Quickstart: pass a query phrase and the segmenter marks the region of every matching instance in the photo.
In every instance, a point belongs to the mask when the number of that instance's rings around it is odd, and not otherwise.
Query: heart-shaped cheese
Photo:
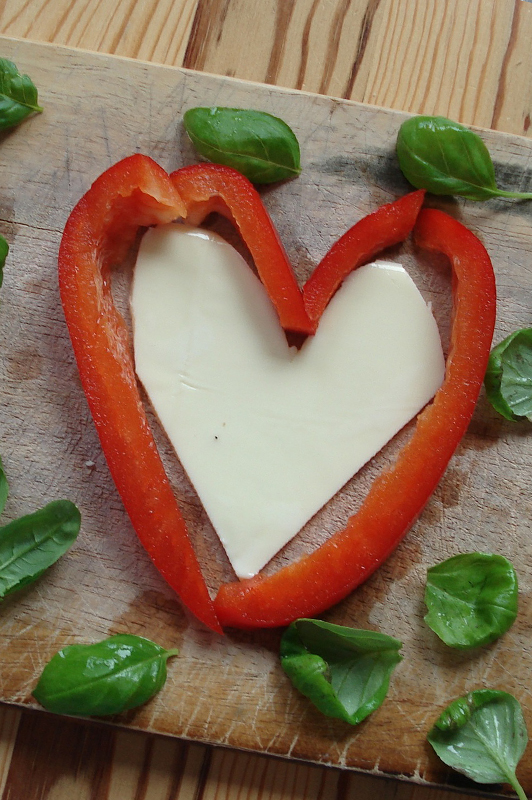
[[[289,347],[271,303],[257,277],[234,248],[214,234],[177,224],[150,229],[143,238],[136,265],[131,299],[136,369],[156,412],[196,490],[239,578],[255,575],[283,545],[287,543],[319,509],[429,401],[444,380],[444,361],[436,322],[415,285],[401,266],[380,261],[359,269],[346,279],[322,316],[316,335],[306,340],[300,351]]]

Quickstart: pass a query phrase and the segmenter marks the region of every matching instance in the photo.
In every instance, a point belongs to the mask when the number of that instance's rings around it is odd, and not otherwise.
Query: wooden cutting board
[[[532,669],[530,503],[532,443],[529,427],[505,422],[491,410],[482,394],[469,431],[421,518],[393,556],[362,588],[324,616],[331,621],[379,630],[402,639],[404,659],[395,672],[385,704],[357,728],[322,716],[291,688],[278,663],[279,631],[211,633],[193,620],[159,576],[137,540],[108,473],[80,385],[58,297],[56,259],[62,228],[73,205],[102,171],[129,153],[145,152],[170,171],[197,159],[181,127],[183,111],[198,104],[254,107],[279,115],[293,127],[301,144],[303,171],[299,179],[263,190],[263,197],[302,282],[333,242],[360,217],[409,190],[395,162],[394,142],[404,115],[372,107],[134,61],[0,38],[0,52],[35,79],[45,111],[0,138],[0,231],[12,245],[0,299],[0,451],[11,488],[4,523],[61,496],[74,500],[82,510],[82,532],[72,549],[37,584],[4,601],[0,610],[0,698],[11,703],[37,708],[30,694],[46,661],[64,644],[96,641],[116,632],[143,634],[166,647],[180,647],[180,657],[170,662],[168,682],[159,695],[140,709],[112,719],[113,723],[195,740],[428,782],[460,785],[461,781],[437,760],[424,740],[429,727],[449,700],[474,688],[489,687],[511,691],[521,702],[532,727],[529,675]],[[424,623],[423,591],[427,567],[453,554],[474,550],[499,552],[514,561],[520,580],[520,612],[514,627],[494,645],[471,653],[453,652],[440,643]],[[492,255],[499,292],[497,341],[516,327],[531,325],[532,275],[532,206],[509,201],[471,202],[430,200],[458,217],[479,235]],[[231,574],[195,495],[159,432],[160,445],[212,590]],[[374,475],[393,455],[407,431],[324,509],[274,563],[274,567],[321,540],[353,513]],[[446,264],[417,253],[408,243],[390,254],[404,263],[435,310],[445,344],[448,336],[450,282]],[[532,188],[532,141],[485,131],[501,186],[518,189]],[[528,754],[518,771],[525,788],[532,792],[532,760]],[[116,293],[127,294],[127,278],[122,273]]]

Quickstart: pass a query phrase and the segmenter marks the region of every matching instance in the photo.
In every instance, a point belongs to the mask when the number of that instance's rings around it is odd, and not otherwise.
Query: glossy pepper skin
[[[166,172],[145,156],[135,155],[114,165],[98,179],[75,207],[67,222],[59,251],[59,281],[62,303],[82,383],[111,473],[138,536],[157,568],[191,611],[204,623],[215,631],[221,631],[207,588],[187,534],[186,527],[156,448],[137,385],[128,330],[113,302],[110,277],[111,267],[122,260],[141,226],[168,223],[187,212]]]
[[[189,610],[214,631],[221,632],[207,588],[188,536],[186,527],[156,448],[137,385],[128,328],[114,305],[111,290],[111,268],[124,259],[140,228],[186,218],[191,224],[217,209],[235,222],[248,244],[285,328],[309,334],[315,327],[306,313],[302,296],[276,232],[256,190],[242,175],[226,167],[208,164],[185,168],[173,174],[174,180],[151,159],[142,155],[134,155],[113,166],[99,177],[73,210],[66,224],[59,253],[59,281],[62,303],[82,383],[112,476],[138,536],[155,565]]]
[[[494,290],[489,289],[490,262],[475,236],[449,217],[445,228],[437,212],[421,212],[418,230],[421,245],[444,252],[458,261],[463,254],[470,260],[476,277],[472,293],[463,288],[464,274],[458,263],[454,268],[459,281],[457,312],[453,330],[454,347],[443,388],[421,418],[411,443],[401,452],[397,466],[377,480],[364,506],[348,525],[312,555],[268,578],[223,585],[212,603],[188,537],[187,531],[155,446],[138,391],[127,329],[113,302],[110,287],[110,266],[122,260],[141,226],[166,223],[179,217],[194,225],[216,210],[235,222],[255,261],[256,267],[285,329],[310,334],[316,329],[321,313],[346,275],[386,247],[399,243],[411,232],[425,193],[416,191],[364,218],[341,238],[318,267],[301,293],[273,226],[255,190],[247,180],[230,168],[209,164],[183,168],[169,176],[150,159],[140,154],[121,161],[101,176],[73,210],[65,229],[59,256],[59,278],[62,301],[82,381],[113,478],[140,539],[158,569],[189,609],[204,623],[219,633],[222,624],[249,627],[285,625],[297,617],[312,615],[340,600],[382,563],[418,515],[440,477],[471,416],[484,371],[493,326]],[[484,333],[476,350],[470,340],[484,324]],[[483,288],[484,317],[476,318]],[[424,235],[423,221],[429,213],[428,232]],[[394,505],[393,498],[406,496],[404,503]],[[441,242],[435,237],[438,226],[443,229]],[[434,232],[429,214],[436,213]],[[460,399],[460,381],[464,384],[464,397]],[[462,368],[450,369],[454,359]],[[469,251],[461,253],[467,239]],[[462,364],[464,352],[469,366]]]
[[[425,209],[420,212],[414,231],[415,242],[422,248],[445,254],[450,260],[453,272],[454,316],[444,382],[433,401],[419,416],[412,437],[402,449],[394,465],[375,480],[362,506],[345,527],[311,554],[271,575],[222,585],[215,600],[215,608],[222,625],[244,628],[284,626],[297,618],[316,615],[342,599],[370,576],[395,548],[419,515],[434,490],[469,423],[481,388],[490,350],[495,320],[496,296],[494,275],[490,259],[484,247],[474,234],[450,216],[438,210]]]
[[[259,194],[246,178],[231,168],[213,164],[198,164],[178,170],[170,175],[187,208],[187,222],[198,226],[210,212],[219,212],[235,225],[253,257],[257,271],[278,313],[280,324],[286,330],[308,334],[315,333],[322,314],[334,293],[348,274],[384,249],[402,242],[411,232],[422,204],[425,192],[421,190],[414,191],[391,203],[384,205],[352,226],[333,246],[300,291],[276,230],[263,205]]]
[[[357,222],[333,245],[309,278],[303,288],[303,297],[306,311],[316,327],[328,303],[345,278],[356,268],[369,262],[384,249],[403,242],[410,234],[415,223],[425,195],[424,189],[409,193],[393,202],[382,206]]]
[[[170,176],[186,207],[186,222],[192,225],[198,225],[212,212],[220,213],[234,224],[251,253],[259,276],[278,314],[280,324],[286,330],[306,334],[313,334],[317,324],[311,321],[307,313],[303,297],[275,228],[261,200],[260,196],[248,179],[230,167],[207,163],[181,168]]]

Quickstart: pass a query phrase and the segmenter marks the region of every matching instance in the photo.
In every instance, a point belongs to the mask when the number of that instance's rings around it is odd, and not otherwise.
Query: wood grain
[[[417,112],[456,113],[457,119],[530,136],[532,8],[518,0],[387,2],[383,0],[313,0],[232,0],[200,2],[185,0],[118,0],[113,5],[97,0],[0,0],[0,32],[176,65],[182,65],[346,97]],[[31,797],[69,800],[73,797],[121,800],[192,798],[301,798],[308,797],[367,800],[376,795],[386,800],[451,800],[472,796],[384,779],[291,763],[164,738],[92,726],[81,736],[81,723],[53,719],[52,725],[45,715],[0,706],[0,798],[14,800]],[[9,369],[23,381],[35,382],[42,356],[24,342],[12,359]],[[0,188],[0,231],[10,238],[16,233],[11,197]],[[136,630],[146,629],[146,615],[140,603],[136,607]],[[80,189],[83,177],[75,163],[68,181]],[[83,764],[72,755],[69,740],[82,743]],[[442,496],[456,494],[451,481]],[[61,761],[61,747],[65,744],[70,755]],[[45,252],[50,246],[46,235],[40,240]],[[43,292],[38,280],[28,291]],[[24,326],[13,326],[20,336],[26,332]],[[23,434],[24,421],[19,419],[16,427]],[[49,753],[49,764],[44,764],[43,753]],[[48,492],[53,481],[40,487]]]
[[[522,429],[503,424],[483,403],[447,474],[419,522],[397,553],[362,589],[327,615],[337,622],[392,632],[404,641],[405,659],[394,678],[386,704],[355,730],[321,716],[291,690],[277,663],[279,632],[209,634],[188,617],[147,560],[132,531],[108,474],[79,385],[57,295],[56,258],[61,229],[73,204],[103,168],[137,149],[155,156],[168,171],[195,158],[180,129],[180,114],[198,101],[246,106],[252,101],[288,120],[302,144],[304,169],[300,178],[263,195],[301,280],[351,222],[407,188],[393,158],[394,136],[403,115],[364,106],[128,61],[5,40],[2,51],[38,81],[45,112],[3,139],[0,226],[13,247],[2,293],[0,374],[2,454],[12,489],[5,513],[14,517],[65,492],[81,506],[84,531],[75,546],[35,587],[3,602],[0,650],[0,690],[3,700],[35,708],[30,692],[43,665],[60,646],[75,641],[92,641],[118,631],[135,632],[182,651],[170,669],[166,689],[146,706],[113,721],[133,728],[175,735],[187,739],[373,772],[382,776],[401,774],[432,783],[455,780],[427,749],[424,738],[428,725],[451,697],[485,683],[514,692],[530,715],[527,681],[530,665],[528,614],[532,573],[528,523],[532,509],[524,478],[532,466],[532,448]],[[518,565],[521,579],[521,616],[509,635],[475,658],[445,652],[422,624],[421,594],[426,566],[461,549],[483,549],[488,546],[508,556]],[[532,286],[529,265],[532,224],[526,207],[501,201],[486,204],[442,203],[480,233],[494,258],[499,280],[499,335],[526,323]],[[113,745],[116,758],[113,780],[142,787],[159,778],[151,765],[169,758],[156,756],[155,745],[114,734],[101,740],[104,754]],[[485,132],[503,185],[529,186],[531,147],[527,140]],[[33,765],[38,784],[51,778],[46,748],[52,733],[38,734],[41,718],[22,718],[5,792],[20,791],[17,776],[39,738],[46,744]],[[314,520],[303,537],[279,558],[288,558],[349,515],[377,467],[373,465]],[[216,786],[234,787],[234,771],[250,770],[250,785],[270,785],[268,764],[208,748],[204,767]],[[69,751],[69,733],[57,723],[58,746],[67,748],[59,776],[70,792],[75,780],[109,789],[100,767],[77,760],[80,747],[91,753],[89,729]],[[442,321],[448,314],[448,279],[443,268],[404,249],[403,259]],[[213,568],[208,526],[201,509],[173,460],[169,464],[204,566]],[[283,763],[289,793],[293,784],[320,797],[326,773]],[[118,768],[137,741],[136,774]],[[532,765],[525,761],[519,773],[526,785],[532,785]],[[350,781],[338,775],[334,791],[349,792]],[[170,749],[175,771],[183,761],[183,751]],[[167,774],[161,777],[161,792],[176,791]],[[208,579],[216,581],[225,573],[214,570]]]
[[[333,0],[179,0],[120,0],[113,4],[98,0],[0,0],[0,33],[105,52],[340,97],[416,113],[443,114],[467,123],[528,136],[532,109],[532,87],[529,79],[532,69],[532,6],[519,0]]]
[[[36,712],[25,712],[0,706],[0,797],[4,800],[106,800],[249,800],[372,800],[377,795],[380,800],[467,800],[471,795],[425,787],[328,768],[323,768],[225,749],[215,748],[161,736],[114,730],[107,726],[57,718]],[[4,742],[8,742],[9,758],[4,751]]]
[[[182,63],[198,0],[119,0],[111,4],[103,0],[32,0],[22,3],[17,0],[4,0],[0,4],[0,32],[7,35],[52,42],[125,56],[177,65]]]

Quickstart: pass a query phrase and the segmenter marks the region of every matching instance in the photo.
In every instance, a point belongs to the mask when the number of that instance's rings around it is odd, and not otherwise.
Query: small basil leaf
[[[2,462],[0,457],[0,514],[1,514],[5,506],[6,501],[8,496],[9,488],[7,478],[4,471]]]
[[[487,784],[509,782],[522,800],[526,800],[526,796],[515,775],[515,769],[526,748],[528,736],[520,704],[511,694],[500,691],[486,689],[474,691],[453,701],[444,711],[428,734],[428,740],[441,760],[447,765],[479,783]]]
[[[267,113],[253,110],[218,107],[210,108],[194,108],[187,111],[184,116],[184,126],[195,147],[202,156],[212,162],[229,166],[239,171],[254,183],[261,184],[274,182],[297,176],[300,172],[300,151],[298,141],[290,127],[282,120]]]
[[[15,64],[7,59],[0,58],[0,131],[19,125],[26,117],[35,112],[39,113],[43,110],[38,104],[38,91],[29,76],[20,74]]]
[[[400,167],[407,180],[417,188],[422,188],[437,195],[446,194],[459,195],[469,199],[482,201],[497,196],[531,199],[532,193],[508,192],[498,189],[496,184],[493,163],[487,147],[478,135],[464,126],[447,118],[438,116],[417,116],[409,119],[401,125],[397,140],[396,149]]]
[[[388,691],[390,677],[395,667],[402,659],[399,653],[402,643],[397,640],[378,632],[359,630],[311,619],[299,619],[292,623],[282,636],[280,654],[282,667],[296,688],[312,701],[322,713],[356,725],[381,705]]]
[[[33,694],[36,700],[48,710],[55,713],[75,715],[107,715],[116,714],[143,704],[162,688],[166,680],[166,660],[179,652],[175,649],[166,650],[148,639],[128,634],[117,634],[99,643],[67,646],[54,655],[45,667]]]
[[[2,286],[3,278],[3,270],[7,256],[9,251],[9,247],[7,241],[0,234],[0,287]]]
[[[497,345],[491,352],[484,382],[488,399],[496,410],[507,419],[514,421],[526,419],[532,420],[532,328],[526,328],[514,332]]]
[[[4,597],[20,589],[34,581],[63,555],[76,539],[80,528],[80,512],[74,504],[66,500],[57,500],[31,514],[22,517],[0,528],[0,597]]]
[[[425,620],[431,629],[450,647],[466,649],[490,643],[504,633],[514,622],[517,614],[518,584],[516,573],[511,563],[504,556],[479,553],[468,553],[452,557],[428,570],[425,599],[428,610]]]

